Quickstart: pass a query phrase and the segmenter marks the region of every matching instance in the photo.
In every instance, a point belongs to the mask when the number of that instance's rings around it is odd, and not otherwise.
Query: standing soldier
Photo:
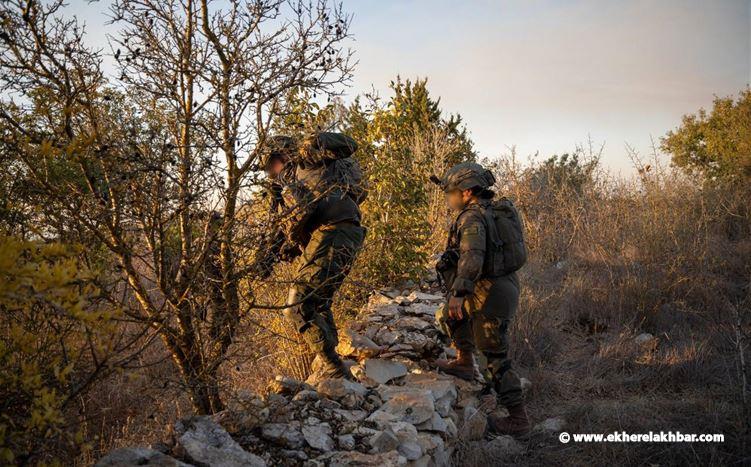
[[[284,315],[302,335],[304,340],[323,364],[317,376],[321,378],[353,377],[335,350],[338,343],[338,335],[331,308],[333,297],[341,285],[363,243],[366,230],[360,225],[361,215],[357,201],[363,198],[363,193],[353,194],[354,188],[342,182],[337,163],[351,156],[357,148],[355,141],[343,134],[323,132],[309,138],[299,144],[294,138],[283,136],[272,138],[271,150],[262,162],[265,170],[272,180],[272,204],[282,218],[283,245],[276,239],[274,244],[281,257],[287,259],[298,256],[296,278],[289,291]]]
[[[487,360],[487,378],[496,392],[500,403],[509,410],[508,418],[492,413],[488,419],[491,430],[499,433],[517,435],[526,433],[530,427],[523,400],[520,381],[509,360],[507,335],[509,324],[517,309],[519,298],[519,281],[515,271],[526,262],[526,250],[522,237],[523,226],[518,213],[509,200],[502,198],[493,202],[495,193],[489,189],[496,182],[492,174],[477,163],[460,163],[448,170],[443,179],[431,178],[446,192],[449,208],[460,212],[450,229],[446,250],[437,267],[448,289],[448,327],[457,351],[456,360],[439,360],[435,363],[444,372],[466,379],[473,379],[475,364],[473,350],[478,349]]]

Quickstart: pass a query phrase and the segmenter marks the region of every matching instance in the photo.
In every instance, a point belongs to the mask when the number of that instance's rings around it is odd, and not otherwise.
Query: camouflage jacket
[[[468,205],[460,212],[450,228],[447,249],[458,251],[459,257],[453,284],[448,284],[452,293],[456,296],[470,295],[474,292],[475,284],[482,276],[486,250],[486,230],[484,218],[484,210],[490,200],[479,200]]]
[[[357,204],[339,187],[333,181],[327,169],[332,161],[350,156],[358,147],[350,137],[336,133],[319,133],[316,137],[306,142],[305,148],[299,158],[288,163],[283,172],[272,185],[272,193],[276,200],[276,211],[284,216],[282,224],[287,241],[305,247],[313,231],[321,226],[346,221],[359,223],[361,215]]]

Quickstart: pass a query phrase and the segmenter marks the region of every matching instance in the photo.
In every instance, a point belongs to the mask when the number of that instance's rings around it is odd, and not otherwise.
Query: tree
[[[432,173],[440,174],[453,164],[473,158],[472,146],[459,116],[444,117],[440,109],[440,101],[430,97],[427,87],[427,80],[405,81],[398,79],[390,84],[393,95],[384,106],[376,96],[368,96],[365,106],[358,98],[351,106],[345,117],[345,128],[361,145],[356,154],[368,179],[369,195],[363,206],[363,217],[369,230],[362,256],[369,271],[361,271],[369,281],[379,284],[414,276],[424,270],[435,232],[441,232],[438,220],[446,218],[442,194],[428,179]]]
[[[700,109],[698,114],[684,115],[681,126],[669,132],[661,140],[662,150],[671,154],[673,163],[690,173],[697,173],[712,181],[751,181],[751,89],[745,89],[735,100],[731,97],[715,98],[711,112]]]
[[[208,0],[115,0],[111,15],[121,31],[113,40],[113,55],[120,65],[120,81],[112,82],[102,73],[100,53],[85,46],[83,32],[75,20],[62,17],[62,0],[44,4],[31,0],[3,2],[0,52],[1,86],[5,97],[0,102],[0,119],[4,121],[3,154],[14,154],[45,204],[67,221],[57,233],[85,232],[116,261],[128,291],[136,305],[123,310],[129,319],[157,333],[172,356],[197,413],[211,413],[222,409],[217,374],[232,342],[241,314],[257,304],[252,296],[241,303],[237,283],[246,273],[236,260],[255,244],[254,235],[238,228],[238,208],[259,182],[253,169],[266,141],[271,123],[282,108],[286,94],[295,88],[323,94],[335,92],[336,85],[350,78],[350,52],[341,46],[348,38],[349,17],[324,0],[287,2],[282,0],[212,2]]]

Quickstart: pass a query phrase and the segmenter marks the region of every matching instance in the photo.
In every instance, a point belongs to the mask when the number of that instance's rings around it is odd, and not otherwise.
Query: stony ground
[[[457,462],[455,451],[461,443],[462,449],[492,453],[493,457],[518,454],[524,446],[508,436],[493,437],[486,434],[486,413],[496,409],[493,396],[484,396],[481,382],[468,382],[436,372],[431,362],[437,357],[451,355],[452,349],[446,347],[433,321],[442,296],[415,291],[406,296],[395,293],[377,294],[342,333],[339,351],[355,364],[350,368],[359,382],[334,379],[302,382],[279,376],[270,382],[268,395],[242,394],[224,411],[213,416],[194,417],[177,422],[172,429],[169,444],[115,450],[99,461],[96,466],[210,466],[215,467],[281,465],[332,466],[355,465],[390,466],[447,466]],[[538,431],[560,432],[562,420],[550,419],[537,426]]]

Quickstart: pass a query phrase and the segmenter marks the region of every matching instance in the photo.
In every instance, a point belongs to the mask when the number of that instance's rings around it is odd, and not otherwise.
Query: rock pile
[[[253,466],[276,465],[337,466],[351,465],[382,466],[448,466],[457,439],[468,441],[480,439],[485,435],[486,418],[480,403],[481,384],[468,382],[438,373],[427,362],[446,353],[433,317],[443,297],[414,291],[408,295],[374,295],[361,313],[341,334],[339,352],[355,362],[350,369],[360,382],[335,379],[303,382],[280,376],[270,382],[268,396],[244,394],[229,409],[210,417],[196,417],[178,422],[172,433],[173,444],[160,450],[140,448],[116,450],[100,460],[96,466],[156,465],[163,466]],[[521,450],[517,442],[510,438],[501,441]]]

